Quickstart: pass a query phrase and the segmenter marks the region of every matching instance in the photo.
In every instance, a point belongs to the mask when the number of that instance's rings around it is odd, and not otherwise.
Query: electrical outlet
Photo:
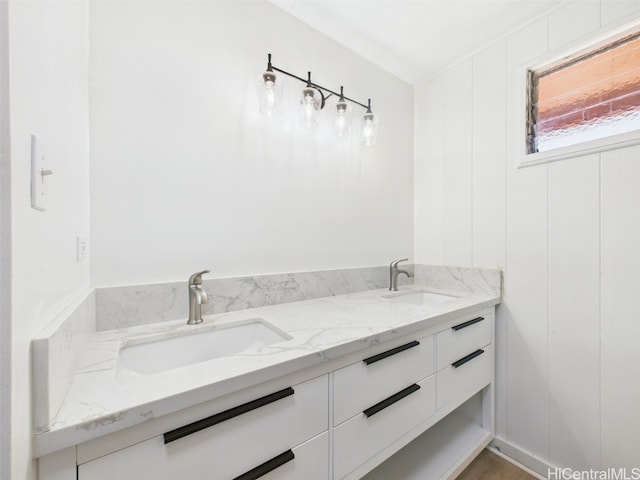
[[[76,245],[77,247],[77,260],[78,262],[83,261],[86,257],[88,253],[88,239],[84,237],[78,236]]]

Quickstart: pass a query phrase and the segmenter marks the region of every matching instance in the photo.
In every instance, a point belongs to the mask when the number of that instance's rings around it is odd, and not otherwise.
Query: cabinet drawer
[[[454,361],[456,366],[450,365],[437,373],[437,409],[441,408],[450,402],[468,394],[470,395],[478,391],[492,381],[493,377],[493,345],[487,345],[481,349],[477,349],[467,353]]]
[[[368,417],[362,412],[334,429],[334,467],[336,480],[343,478],[355,469],[390,445],[421,422],[429,418],[435,411],[436,398],[435,389],[436,385],[435,376],[433,375],[417,383],[421,388],[386,408]]]
[[[444,368],[465,355],[491,343],[493,318],[493,314],[487,314],[483,315],[476,315],[469,318],[463,318],[452,327],[437,334],[436,346],[437,354],[437,370]]]
[[[165,479],[189,478],[194,480],[215,478],[223,480],[232,479],[326,431],[328,426],[328,379],[326,375],[292,387],[295,393],[197,431],[198,425],[186,427],[194,431],[183,436],[169,435],[169,443],[165,443],[167,434],[146,441],[86,463],[79,466],[79,478],[95,480],[122,480],[146,478]]]
[[[334,372],[333,380],[334,384],[334,425],[338,425],[372,405],[384,399],[410,385],[432,374],[434,358],[433,347],[434,340],[432,335],[392,347],[373,357],[368,357],[364,360],[348,366]]]
[[[329,454],[328,431],[292,449],[294,458],[281,466],[258,478],[261,480],[329,480]]]

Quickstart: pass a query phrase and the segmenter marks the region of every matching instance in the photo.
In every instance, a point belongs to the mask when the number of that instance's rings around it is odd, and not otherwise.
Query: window
[[[552,65],[528,70],[527,147],[528,153],[542,152],[633,131],[640,130],[640,31],[609,43],[599,48]]]

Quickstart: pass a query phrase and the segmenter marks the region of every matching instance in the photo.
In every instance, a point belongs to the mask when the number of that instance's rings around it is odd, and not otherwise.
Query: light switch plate
[[[84,261],[88,253],[88,240],[86,237],[78,236],[76,237],[77,257],[77,262]]]
[[[48,206],[47,195],[47,186],[48,178],[53,172],[47,168],[46,161],[41,142],[32,133],[31,138],[31,207],[40,211],[46,211]]]

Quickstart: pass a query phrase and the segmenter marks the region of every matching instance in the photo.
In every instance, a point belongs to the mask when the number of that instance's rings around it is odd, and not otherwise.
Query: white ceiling
[[[488,44],[537,16],[564,2],[560,0],[270,0],[276,5],[302,21],[411,84],[416,83],[433,75],[447,66]]]

